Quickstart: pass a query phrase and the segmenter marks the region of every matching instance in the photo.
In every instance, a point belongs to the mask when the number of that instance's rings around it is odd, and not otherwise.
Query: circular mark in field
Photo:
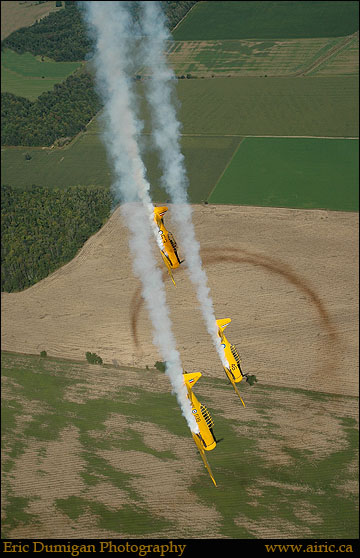
[[[202,264],[205,269],[219,263],[228,264],[235,264],[239,266],[246,264],[258,267],[264,272],[279,275],[294,286],[301,292],[305,294],[310,303],[316,310],[320,318],[321,327],[326,331],[326,338],[324,341],[324,348],[328,357],[331,355],[332,363],[332,369],[336,368],[336,364],[335,359],[338,352],[336,349],[339,343],[338,333],[327,311],[324,303],[316,292],[305,279],[299,276],[289,265],[284,263],[277,259],[243,249],[228,246],[226,248],[214,246],[215,247],[202,249],[201,252]],[[133,339],[136,347],[140,349],[137,328],[138,317],[144,301],[141,295],[141,286],[138,286],[133,295],[131,307],[131,327]],[[328,365],[326,365],[326,370],[328,370]]]

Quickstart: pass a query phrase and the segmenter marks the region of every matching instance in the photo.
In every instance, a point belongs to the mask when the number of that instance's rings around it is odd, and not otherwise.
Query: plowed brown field
[[[261,383],[302,388],[346,395],[358,395],[358,214],[338,212],[207,205],[193,207],[193,219],[217,319],[231,316],[232,322],[227,331],[227,337],[240,351],[245,372],[256,375]],[[43,349],[51,356],[84,360],[86,351],[96,352],[105,362],[124,365],[151,366],[162,357],[152,343],[152,327],[142,300],[139,280],[133,275],[126,228],[117,209],[106,225],[86,243],[75,259],[41,282],[21,293],[2,293],[2,349],[10,351],[39,354]],[[205,375],[217,377],[222,373],[220,363],[204,324],[193,287],[184,264],[175,273],[176,289],[164,271],[166,299],[171,309],[174,331],[184,366],[189,371],[201,370]],[[172,209],[170,205],[164,221],[176,236],[176,228],[171,221]]]

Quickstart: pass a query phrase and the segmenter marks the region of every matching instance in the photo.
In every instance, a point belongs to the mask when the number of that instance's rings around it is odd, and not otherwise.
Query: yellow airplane
[[[172,270],[180,266],[180,264],[185,260],[180,260],[177,251],[177,244],[171,232],[167,231],[163,220],[163,216],[168,209],[169,208],[164,206],[162,207],[154,207],[154,220],[157,225],[159,234],[161,238],[163,249],[161,249],[161,253],[164,261],[166,265],[170,276],[175,286],[176,286],[172,273]]]
[[[193,438],[199,451],[205,466],[215,486],[217,485],[208,462],[205,455],[205,451],[212,451],[216,446],[217,441],[214,434],[213,429],[214,422],[209,412],[205,406],[200,403],[192,391],[193,386],[202,375],[199,371],[195,373],[183,373],[184,380],[188,393],[188,398],[191,404],[193,414],[199,429],[199,433],[192,433]]]
[[[232,319],[228,318],[229,319],[220,319],[215,321],[218,327],[218,334],[221,340],[222,347],[224,348],[225,357],[229,365],[229,368],[225,367],[224,366],[224,370],[228,378],[233,386],[236,393],[240,399],[245,408],[245,404],[242,398],[236,385],[235,384],[240,382],[245,377],[247,382],[247,375],[242,373],[241,364],[241,360],[239,355],[235,347],[229,343],[224,334],[224,329],[228,326]]]

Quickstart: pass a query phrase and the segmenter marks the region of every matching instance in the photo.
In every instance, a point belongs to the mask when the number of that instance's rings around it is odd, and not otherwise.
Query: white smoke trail
[[[158,149],[163,173],[162,182],[172,201],[176,205],[174,216],[179,232],[179,238],[191,280],[195,287],[205,323],[223,365],[229,367],[217,331],[216,320],[206,274],[202,267],[199,242],[197,241],[192,220],[192,211],[187,194],[188,181],[185,168],[184,157],[181,152],[180,141],[180,124],[177,118],[173,100],[174,96],[173,86],[176,81],[175,74],[168,64],[165,53],[166,49],[172,39],[166,25],[166,21],[159,2],[151,1],[140,2],[142,9],[142,28],[145,36],[142,53],[146,66],[150,71],[152,79],[147,80],[147,97],[152,110],[153,136]]]
[[[105,125],[104,142],[114,168],[116,180],[115,187],[122,204],[121,210],[127,224],[130,234],[129,244],[133,257],[134,271],[141,281],[143,288],[142,292],[154,329],[154,341],[166,363],[166,371],[189,427],[194,433],[199,431],[192,412],[183,378],[183,371],[180,356],[176,348],[176,344],[169,315],[161,272],[155,265],[156,258],[153,252],[152,232],[153,226],[153,208],[149,192],[150,187],[145,177],[145,169],[139,151],[137,137],[141,127],[135,116],[135,98],[129,75],[129,65],[132,59],[131,47],[134,36],[130,18],[124,2],[91,1],[81,3],[85,10],[84,17],[96,42],[94,58],[97,84],[104,101],[104,115]]]

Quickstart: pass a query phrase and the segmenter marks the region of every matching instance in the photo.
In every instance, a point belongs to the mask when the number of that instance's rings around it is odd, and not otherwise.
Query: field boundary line
[[[259,135],[237,134],[181,134],[182,137],[237,137],[245,139],[246,138],[287,138],[310,139],[335,139],[354,140],[358,140],[360,136],[312,136],[290,135]],[[149,133],[145,133],[142,135],[152,135]]]
[[[230,165],[235,156],[238,151],[240,146],[243,142],[245,139],[245,137],[242,137],[239,142],[237,146],[225,167],[219,177],[215,184],[207,196],[206,201],[209,201],[210,198],[215,189],[216,189],[217,185]]]
[[[188,11],[184,16],[175,26],[171,31],[172,34],[178,27],[187,17],[193,9],[197,4],[195,3]],[[175,40],[171,41],[169,42],[175,42]]]

